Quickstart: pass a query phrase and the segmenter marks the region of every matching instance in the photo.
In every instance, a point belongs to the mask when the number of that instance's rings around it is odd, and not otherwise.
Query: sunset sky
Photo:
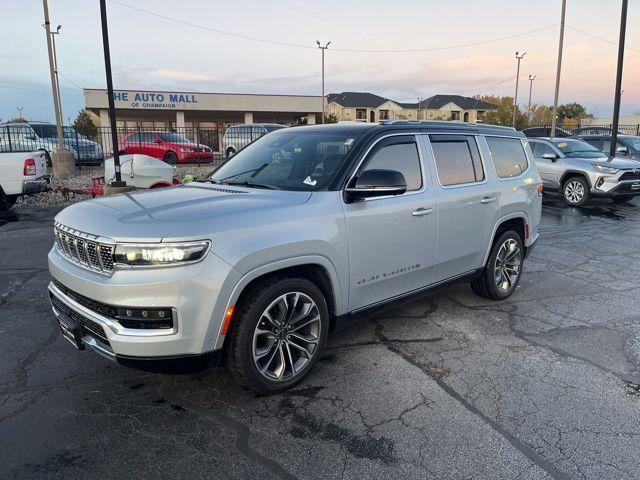
[[[401,101],[412,101],[435,94],[480,94],[513,95],[515,83],[515,50],[527,52],[522,64],[519,100],[525,106],[528,94],[528,74],[536,74],[532,101],[551,105],[555,74],[561,0],[529,0],[438,1],[424,0],[367,1],[327,0],[313,2],[305,0],[233,1],[193,0],[121,0],[107,2],[115,88],[258,93],[320,94],[320,52],[314,48],[316,39],[332,42],[326,58],[327,92],[368,91]],[[568,0],[564,58],[560,102],[580,101],[595,115],[608,116],[612,110],[621,0]],[[9,0],[3,7],[0,28],[0,120],[17,116],[16,106],[23,106],[27,119],[52,120],[53,116],[41,0]],[[82,87],[105,87],[98,0],[49,0],[52,25],[63,24],[57,42],[65,121],[83,107]],[[640,0],[630,0],[623,91],[622,114],[640,113],[640,27]],[[211,29],[301,46],[276,45],[217,33]],[[126,7],[122,3],[157,14],[145,13]],[[423,50],[416,52],[392,52],[388,50]],[[474,46],[468,44],[502,39]],[[160,17],[170,17],[192,26]],[[378,52],[344,50],[384,50]]]

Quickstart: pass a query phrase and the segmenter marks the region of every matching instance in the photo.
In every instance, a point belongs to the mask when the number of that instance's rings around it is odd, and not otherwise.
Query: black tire
[[[16,195],[5,195],[4,191],[0,187],[0,212],[5,211],[9,209],[14,205],[16,201],[18,196]]]
[[[591,196],[589,186],[585,178],[581,176],[572,176],[565,181],[562,188],[562,196],[566,203],[571,206],[582,206],[589,202]],[[571,191],[576,192],[575,195],[570,194]],[[582,187],[581,191],[578,185],[578,183]]]
[[[634,195],[621,195],[613,197],[612,196],[612,201],[615,203],[622,203],[630,201],[634,198]]]
[[[329,316],[326,300],[318,287],[307,279],[295,277],[273,277],[258,284],[247,294],[236,308],[237,317],[233,319],[231,337],[227,339],[225,364],[239,383],[248,388],[266,394],[279,392],[290,388],[304,378],[311,370],[320,357],[325,346],[329,327]],[[259,323],[264,320],[263,314],[273,302],[283,295],[292,294],[296,291],[307,296],[315,303],[320,319],[318,323],[319,327],[317,338],[317,343],[311,355],[302,368],[291,375],[289,379],[276,380],[268,378],[258,370],[257,361],[254,361],[254,335]],[[273,337],[275,350],[268,346],[268,351],[277,351],[278,340]]]
[[[226,156],[227,158],[231,158],[236,152],[235,149],[231,148],[227,148],[226,152]]]
[[[176,153],[172,151],[168,151],[165,155],[163,160],[167,163],[172,164],[176,164],[178,161],[178,157]]]
[[[498,238],[494,241],[488,260],[480,276],[471,282],[472,289],[476,295],[486,298],[496,300],[503,300],[509,297],[515,290],[520,280],[522,273],[522,268],[524,257],[524,250],[522,240],[517,232],[513,230],[509,230],[500,234]],[[499,288],[495,273],[496,268],[496,263],[503,247],[508,241],[515,241],[518,251],[516,255],[518,263],[517,275],[515,279],[509,283],[509,287],[506,289]]]

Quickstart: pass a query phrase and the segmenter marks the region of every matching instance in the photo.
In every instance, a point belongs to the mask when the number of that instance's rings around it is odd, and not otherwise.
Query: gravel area
[[[14,208],[36,208],[59,207],[69,205],[73,203],[89,199],[90,195],[70,193],[66,195],[55,190],[59,187],[65,187],[77,190],[82,189],[91,188],[93,178],[104,176],[104,170],[102,166],[99,167],[83,167],[75,176],[65,179],[52,179],[51,190],[33,195],[21,197],[17,201]],[[181,179],[188,175],[194,175],[199,178],[203,178],[212,172],[219,164],[194,164],[176,165],[176,176]]]

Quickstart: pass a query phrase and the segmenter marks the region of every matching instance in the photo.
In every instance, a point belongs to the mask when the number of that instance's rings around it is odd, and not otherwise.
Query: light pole
[[[24,118],[22,116],[22,109],[23,111],[24,107],[16,107],[16,108],[19,112],[19,119],[20,119]]]
[[[554,101],[552,112],[552,123],[550,136],[554,138],[556,129],[558,100],[560,83],[561,68],[563,51],[563,44],[565,27],[566,5],[566,0],[562,0],[561,15],[561,19],[559,40],[558,53],[557,66],[555,86]]]
[[[327,42],[324,46],[317,40],[316,42],[319,49],[321,49],[322,55],[321,53],[322,59],[322,106],[321,123],[324,124],[325,122],[325,52],[328,48],[331,42]]]
[[[523,58],[526,54],[524,51],[520,56],[518,51],[516,51],[515,55],[517,62],[517,67],[516,80],[513,111],[512,121],[512,125],[515,129],[516,120],[517,104],[519,81],[520,63]]]
[[[58,101],[56,79],[54,63],[54,58],[48,8],[48,4],[47,0],[43,0],[44,17],[48,51],[50,74],[50,78],[54,103],[54,109],[56,121],[58,150],[63,151],[64,147],[62,127],[62,118],[60,110],[60,106]]]
[[[55,35],[59,35],[62,27],[61,25],[57,25],[56,31],[52,31],[50,32],[52,43],[52,48],[54,68],[56,88],[55,94],[57,99],[58,104],[58,108],[60,115],[61,121],[63,121],[63,116],[61,104],[61,99],[59,83],[59,77],[57,63],[57,54],[55,40]]]
[[[619,38],[616,82],[614,102],[614,109],[612,123],[612,132],[610,146],[610,156],[615,156],[617,144],[617,139],[621,98],[622,90],[621,91],[623,69],[624,51],[626,31],[627,15],[628,0],[622,0],[621,20]]]
[[[115,179],[111,184],[114,187],[123,187],[127,184],[122,181],[121,174],[117,133],[116,126],[115,107],[110,56],[106,6],[106,0],[100,0],[100,6],[102,30],[103,47],[105,64],[108,101],[111,136],[111,140],[113,148]]]
[[[527,115],[530,122],[531,112],[531,105],[532,91],[533,81],[537,78],[537,74],[533,75],[529,74],[528,79],[530,81],[529,96],[528,100]]]

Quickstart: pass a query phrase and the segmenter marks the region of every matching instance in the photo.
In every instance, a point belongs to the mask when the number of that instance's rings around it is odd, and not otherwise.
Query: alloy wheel
[[[568,182],[565,186],[564,190],[565,198],[571,203],[579,203],[583,198],[585,194],[584,186],[581,182],[574,180]]]
[[[522,261],[521,256],[521,251],[517,241],[512,238],[508,238],[500,247],[496,256],[494,271],[494,277],[497,289],[503,293],[508,292],[515,287],[520,274],[521,265]]]
[[[318,344],[321,337],[321,323],[320,312],[315,302],[306,294],[299,292],[289,292],[278,297],[265,309],[260,318],[253,335],[253,355],[254,363],[261,375],[272,381],[282,381],[289,380],[298,375],[312,359],[317,351]]]

